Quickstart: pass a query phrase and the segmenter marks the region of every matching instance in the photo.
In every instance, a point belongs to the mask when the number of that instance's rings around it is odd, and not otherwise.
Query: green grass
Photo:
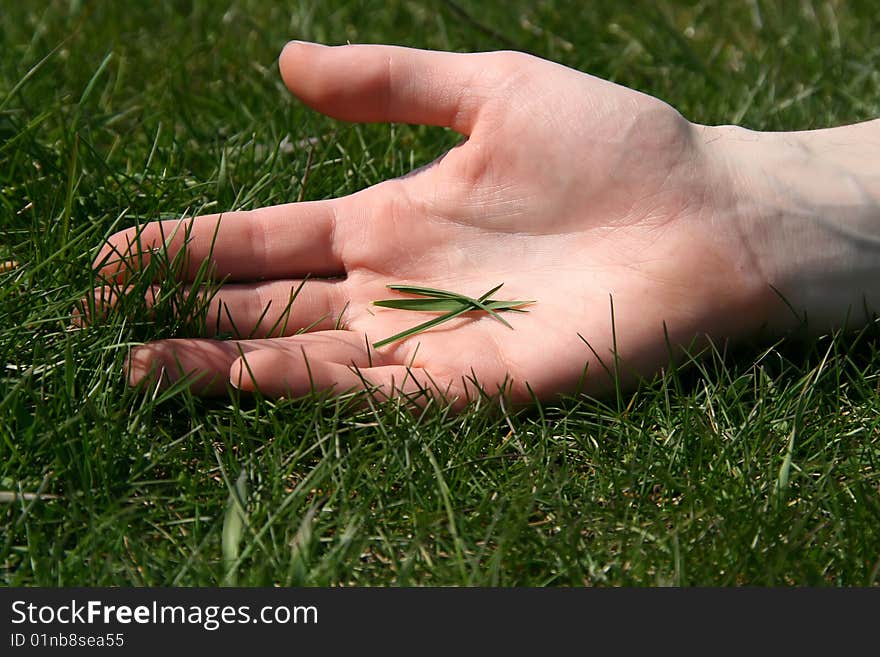
[[[417,418],[389,402],[358,410],[345,401],[320,398],[283,402],[195,399],[184,389],[141,395],[125,388],[120,367],[129,344],[192,329],[162,307],[153,320],[141,309],[80,332],[68,329],[69,310],[93,284],[89,264],[102,237],[120,228],[159,217],[341,195],[411,170],[457,142],[448,131],[411,126],[347,125],[318,116],[288,97],[274,61],[288,38],[385,42],[461,51],[519,48],[660,96],[695,121],[772,130],[822,127],[880,116],[880,19],[874,2],[566,2],[322,1],[284,2],[180,0],[166,3],[70,2],[3,2],[0,17],[0,258],[21,263],[0,278],[0,579],[6,585],[783,585],[877,585],[880,577],[880,330],[808,341],[800,336],[711,352],[684,368],[645,382],[635,393],[603,400],[578,397],[512,414],[477,407],[458,417],[435,407]]]

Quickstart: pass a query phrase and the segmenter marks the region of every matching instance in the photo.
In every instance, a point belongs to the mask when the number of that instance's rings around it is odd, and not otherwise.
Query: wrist
[[[700,127],[705,147],[716,164],[727,196],[723,220],[732,225],[764,289],[772,292],[773,300],[761,297],[766,323],[774,329],[790,328],[806,318],[808,329],[817,333],[837,328],[862,326],[874,312],[880,311],[880,127],[879,121],[827,130],[784,133],[761,133],[733,126]]]

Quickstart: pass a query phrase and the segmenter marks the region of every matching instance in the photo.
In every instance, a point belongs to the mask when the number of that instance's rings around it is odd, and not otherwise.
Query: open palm
[[[273,396],[301,396],[314,387],[340,392],[369,385],[391,395],[430,390],[462,403],[478,385],[492,394],[505,384],[514,401],[549,397],[583,383],[595,392],[609,384],[607,368],[616,362],[624,379],[655,370],[669,359],[667,343],[686,345],[706,334],[732,336],[750,330],[749,312],[761,295],[759,282],[745,258],[724,190],[726,171],[703,142],[701,130],[659,100],[567,68],[520,53],[452,54],[383,46],[328,47],[296,42],[287,46],[280,59],[281,73],[292,92],[314,109],[343,120],[404,122],[452,127],[467,139],[426,168],[342,198],[197,217],[182,231],[177,221],[149,224],[140,235],[139,248],[155,247],[170,233],[169,251],[188,249],[191,275],[210,256],[214,274],[228,280],[212,303],[221,329],[263,336],[242,340],[176,339],[149,343],[133,351],[128,368],[131,383],[158,371],[169,381],[184,375],[198,376],[197,390],[209,394],[225,391],[227,383]],[[427,320],[423,313],[374,307],[370,302],[395,295],[384,287],[391,282],[450,289],[475,297],[504,282],[495,299],[535,299],[528,313],[505,313],[512,330],[484,313],[470,313],[419,334],[374,350],[367,345]],[[132,253],[133,230],[115,234],[97,257],[104,274],[113,277],[121,265],[110,253]],[[303,285],[283,322],[276,321],[299,285]],[[283,326],[282,335],[265,335],[274,325]]]

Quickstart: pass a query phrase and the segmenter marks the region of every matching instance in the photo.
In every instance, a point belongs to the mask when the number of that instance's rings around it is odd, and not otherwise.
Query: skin
[[[256,339],[217,341],[207,337],[156,341],[133,349],[126,367],[131,385],[158,376],[164,384],[187,374],[200,394],[226,394],[229,386],[273,396],[302,396],[314,387],[339,393],[368,386],[388,395],[440,394],[459,408],[481,388],[491,394],[504,387],[513,404],[583,388],[594,394],[609,390],[615,369],[626,386],[666,365],[685,347],[750,336],[763,327],[782,331],[799,319],[779,296],[782,292],[798,314],[815,310],[822,329],[873,292],[861,264],[835,279],[850,293],[846,304],[835,285],[811,296],[809,285],[836,272],[834,260],[822,255],[830,240],[859,242],[828,225],[830,215],[849,216],[861,243],[839,253],[862,254],[878,248],[863,236],[877,225],[875,175],[859,185],[848,168],[855,160],[876,168],[877,124],[864,124],[859,134],[781,133],[771,136],[727,126],[715,128],[693,124],[658,99],[538,58],[513,52],[457,54],[368,45],[330,47],[292,41],[278,60],[284,81],[294,95],[315,110],[345,121],[400,122],[451,127],[466,139],[427,167],[342,198],[149,224],[136,241],[134,229],[115,234],[101,249],[94,265],[107,280],[124,281],[170,234],[169,253],[187,248],[190,279],[210,253],[213,275],[226,281],[210,308],[222,331],[256,332]],[[453,290],[476,297],[503,281],[495,299],[537,299],[527,314],[505,313],[514,331],[482,313],[473,313],[375,351],[366,345],[427,320],[423,313],[370,307],[372,300],[394,297],[384,285],[402,283]],[[808,198],[797,190],[799,177],[776,175],[799,166],[830,190]],[[815,164],[816,153],[844,139],[852,152]],[[281,335],[266,335],[304,278]],[[796,258],[785,247],[795,235],[803,242]],[[307,334],[292,334],[314,324]]]

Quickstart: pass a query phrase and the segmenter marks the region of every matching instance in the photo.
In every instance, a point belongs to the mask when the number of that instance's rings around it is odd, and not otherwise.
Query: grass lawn
[[[435,406],[418,418],[387,402],[359,410],[345,400],[200,400],[182,388],[149,395],[126,389],[120,368],[129,344],[193,330],[164,306],[152,318],[138,306],[86,330],[69,329],[69,310],[94,282],[88,265],[103,237],[134,222],[346,194],[427,163],[459,139],[447,130],[401,125],[350,125],[323,118],[290,98],[277,73],[276,55],[290,37],[329,42],[383,42],[452,50],[521,49],[659,96],[694,121],[774,130],[820,128],[880,116],[880,18],[874,1],[643,2],[371,0],[97,2],[3,2],[0,18],[0,261],[18,261],[0,275],[0,578],[4,585],[877,585],[880,579],[880,330],[808,340],[801,335],[714,351],[621,395],[599,400],[578,396],[511,415],[479,407],[457,417]]]

